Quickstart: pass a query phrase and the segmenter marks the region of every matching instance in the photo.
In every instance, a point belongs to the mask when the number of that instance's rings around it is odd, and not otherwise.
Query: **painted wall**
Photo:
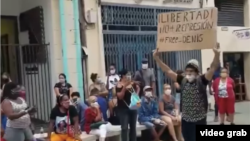
[[[139,5],[153,6],[168,7],[172,7],[189,8],[198,8],[200,7],[199,2],[199,0],[193,0],[193,2],[191,3],[178,2],[178,3],[171,2],[164,4],[164,0],[102,0],[103,3],[111,3],[115,4],[117,3],[122,4]],[[175,0],[171,0],[173,1]]]
[[[54,66],[54,56],[53,43],[54,41],[52,37],[52,20],[50,19],[53,19],[51,13],[51,0],[2,0],[1,11],[1,15],[15,16],[19,17],[20,13],[26,11],[35,7],[39,6],[43,7],[44,15],[45,40],[46,42],[51,44],[49,50],[49,54],[51,54],[50,61],[49,59],[50,62],[39,64],[24,64],[21,58],[20,62],[21,66],[21,73],[23,82],[22,83],[26,86],[26,90],[29,95],[30,95],[27,99],[28,104],[33,105],[37,105],[39,111],[37,115],[35,116],[39,118],[40,119],[47,120],[50,118],[46,115],[49,115],[50,109],[55,105],[50,103],[52,102],[55,103],[55,98],[53,93],[53,89],[52,89],[56,81],[56,77],[54,74],[54,67],[57,68],[57,66]],[[28,34],[26,30],[26,32],[20,32],[19,30],[19,44],[29,44]],[[26,83],[32,81],[36,85],[40,84],[41,85],[47,85],[46,87],[48,88],[50,84],[49,82],[51,81],[51,89],[46,91],[41,89],[36,89],[36,91],[28,92],[32,90],[34,85]],[[26,70],[24,69],[27,67],[34,67],[32,66],[37,65],[38,69],[38,73],[36,74],[27,74]],[[47,79],[47,82],[41,79],[45,74],[41,74],[45,72],[46,71],[46,75],[51,74],[52,78]],[[49,63],[51,63],[51,69],[48,68]],[[45,105],[50,107],[45,109]],[[47,97],[52,97],[49,99],[45,98]],[[57,36],[60,35],[59,32]],[[48,103],[43,103],[46,102]]]
[[[15,44],[15,21],[8,19],[2,19],[1,17],[1,35],[3,35],[7,34],[8,36],[8,44]],[[9,57],[10,65],[10,72],[8,72],[12,77],[10,78],[14,81],[17,81],[18,77],[17,79],[17,68],[16,55],[15,57],[16,50],[15,46],[8,46]]]
[[[69,71],[69,76],[67,76],[67,81],[72,85],[74,90],[77,91],[78,82],[77,77],[76,51],[75,40],[75,29],[74,25],[73,8],[73,4],[72,0],[65,0],[65,23],[67,39],[67,56]],[[52,14],[54,18],[52,20],[52,25],[53,37],[52,37],[54,40],[53,44],[54,48],[53,47],[54,52],[54,56],[53,56],[55,61],[54,64],[55,68],[54,69],[55,75],[53,76],[57,81],[58,79],[58,74],[63,72],[62,48],[61,36],[60,25],[59,4],[59,0],[53,0],[51,4],[52,8]],[[77,64],[80,65],[82,64]]]
[[[20,11],[20,8],[21,0],[1,0],[1,15],[11,16],[15,16],[19,15]]]
[[[91,73],[98,73],[105,82],[105,72],[104,51],[103,39],[102,30],[101,15],[100,8],[96,3],[96,1],[90,0],[84,0],[85,4],[85,12],[86,12],[91,9],[96,11],[97,13],[97,17],[98,21],[96,24],[90,25],[87,26],[86,34],[86,38],[88,55],[87,75],[88,77],[88,84],[91,84],[92,82],[90,78]],[[102,3],[119,4],[142,5],[146,6],[165,7],[171,7],[198,8],[199,6],[199,0],[194,0],[193,3],[189,4],[182,4],[180,3],[176,4],[172,3],[166,4],[162,4],[162,0],[143,0],[140,4],[136,4],[134,0],[102,0]]]
[[[218,27],[217,30],[217,39],[220,44],[222,53],[223,52],[244,52],[244,62],[245,82],[247,90],[247,97],[250,101],[250,77],[248,77],[250,74],[250,66],[249,68],[250,60],[250,49],[249,47],[250,43],[250,39],[245,39],[237,38],[237,36],[232,32],[235,30],[250,28],[250,2],[249,0],[245,0],[244,11],[244,21],[245,27],[225,27],[229,30],[225,31],[221,31],[222,27]],[[202,68],[204,72],[203,73],[206,71],[206,67],[207,69],[210,65],[212,61],[213,51],[211,50],[202,50]],[[214,7],[214,1],[212,0],[208,0],[208,3],[204,3],[204,7]],[[221,54],[221,63],[223,66],[223,57]]]

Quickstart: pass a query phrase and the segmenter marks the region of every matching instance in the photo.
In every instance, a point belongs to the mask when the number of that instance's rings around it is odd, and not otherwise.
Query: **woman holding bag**
[[[119,73],[121,77],[120,81],[117,85],[116,87],[116,91],[118,99],[117,104],[118,113],[120,118],[121,130],[122,128],[121,135],[122,141],[127,141],[128,139],[128,125],[130,126],[129,141],[136,141],[136,131],[137,115],[137,111],[136,109],[132,109],[131,104],[133,102],[133,103],[136,102],[132,99],[134,101],[130,101],[132,97],[139,93],[140,89],[138,85],[131,81],[131,74],[126,70],[124,69]]]

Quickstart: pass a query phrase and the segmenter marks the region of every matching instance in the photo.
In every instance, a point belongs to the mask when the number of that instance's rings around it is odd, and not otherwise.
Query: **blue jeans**
[[[200,120],[199,121],[193,122],[188,122],[182,119],[182,133],[185,141],[196,141],[196,125],[206,125],[206,118]]]
[[[151,130],[152,129],[156,127],[164,127],[164,125],[156,124],[153,123],[153,122],[147,121],[149,122],[145,122],[141,123],[141,124],[146,126],[146,128]]]
[[[7,117],[6,116],[2,114],[1,117],[1,124],[4,130],[6,129]]]
[[[147,129],[153,129],[155,127],[154,123],[150,122],[144,122],[140,124],[145,125]]]
[[[110,101],[111,100],[113,96],[112,89],[111,89],[109,90],[108,91],[108,101]]]
[[[136,136],[136,129],[137,115],[137,111],[135,110],[123,109],[119,109],[119,112],[118,112],[120,120],[121,128],[122,129],[121,132],[121,141],[128,141],[129,138],[129,141],[136,141],[137,137]],[[128,125],[130,128],[130,130],[128,130]]]

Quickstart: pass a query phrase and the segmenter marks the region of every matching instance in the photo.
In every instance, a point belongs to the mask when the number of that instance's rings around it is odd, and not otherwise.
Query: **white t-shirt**
[[[109,90],[113,88],[115,85],[116,87],[116,85],[120,79],[120,77],[116,74],[114,75],[109,76],[106,78],[110,80],[108,80],[109,85],[108,83],[109,89]]]

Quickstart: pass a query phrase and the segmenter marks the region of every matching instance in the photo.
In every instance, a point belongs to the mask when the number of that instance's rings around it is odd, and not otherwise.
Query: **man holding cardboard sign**
[[[172,12],[166,13],[162,13],[158,15],[158,26],[157,43],[157,47],[159,50],[159,52],[174,51],[193,50],[208,49],[212,49],[212,47],[216,46],[217,38],[217,17],[218,13],[217,8],[206,8],[208,9],[203,9],[187,11]]]
[[[174,82],[177,82],[180,86],[181,91],[181,95],[180,110],[182,114],[182,133],[185,141],[196,141],[195,134],[196,136],[196,125],[205,125],[206,123],[207,112],[208,104],[206,91],[206,87],[208,84],[212,79],[214,73],[218,66],[220,62],[219,60],[220,58],[219,44],[217,44],[217,46],[213,48],[214,54],[214,58],[209,71],[202,75],[200,75],[199,68],[199,62],[195,59],[193,59],[189,60],[185,68],[185,77],[181,74],[177,74],[167,65],[159,58],[158,53],[159,55],[158,49],[154,50],[153,56],[157,64],[167,76],[171,78]]]

